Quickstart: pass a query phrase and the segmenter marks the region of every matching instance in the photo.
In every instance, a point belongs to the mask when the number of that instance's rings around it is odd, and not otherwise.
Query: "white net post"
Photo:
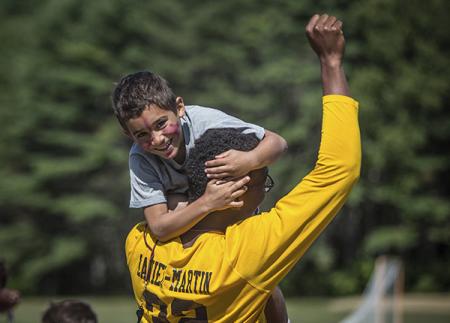
[[[356,310],[340,322],[342,323],[402,323],[403,319],[402,306],[404,275],[401,263],[398,259],[381,256],[376,260],[374,272],[364,292],[362,302]]]

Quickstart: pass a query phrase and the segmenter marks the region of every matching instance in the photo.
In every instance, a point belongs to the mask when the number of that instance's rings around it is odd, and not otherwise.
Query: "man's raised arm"
[[[289,271],[331,221],[343,205],[359,175],[361,159],[361,149],[358,119],[358,103],[349,96],[349,90],[342,64],[345,43],[341,27],[342,23],[335,18],[327,15],[315,15],[311,19],[306,28],[308,38],[313,49],[319,57],[321,66],[323,90],[324,94],[323,103],[322,133],[318,159],[314,168],[294,189],[279,201],[269,212],[250,218],[226,231],[230,250],[228,258],[231,264],[238,273],[259,289],[270,291]],[[251,265],[246,259],[253,259]]]

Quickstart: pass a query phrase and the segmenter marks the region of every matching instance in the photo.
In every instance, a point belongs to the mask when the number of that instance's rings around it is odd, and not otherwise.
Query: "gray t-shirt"
[[[162,159],[141,149],[136,143],[130,148],[129,161],[131,191],[130,204],[130,208],[140,208],[162,203],[167,203],[166,195],[172,193],[186,193],[188,189],[188,183],[187,178],[183,171],[183,165],[178,164],[173,160]],[[213,128],[244,128],[243,133],[254,133],[260,141],[263,139],[265,132],[262,127],[242,121],[223,112],[215,109],[197,106],[186,106],[185,114],[181,119],[181,124],[186,147],[186,159],[189,158],[190,151],[194,146],[195,141],[206,131]]]

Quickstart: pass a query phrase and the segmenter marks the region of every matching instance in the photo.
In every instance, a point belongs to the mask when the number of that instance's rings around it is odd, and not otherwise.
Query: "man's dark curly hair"
[[[114,113],[122,127],[127,131],[126,122],[132,118],[139,117],[146,108],[151,105],[155,105],[162,109],[169,110],[176,112],[176,97],[166,80],[157,74],[147,71],[140,71],[123,77],[116,86],[112,94],[112,104]]]
[[[205,192],[208,181],[205,171],[205,162],[214,159],[216,155],[218,155],[228,150],[232,149],[242,151],[249,151],[255,148],[259,142],[258,138],[253,133],[247,134],[242,133],[243,129],[229,128],[208,129],[200,138],[195,141],[195,147],[190,150],[188,159],[185,166],[189,183],[189,203],[199,198]]]

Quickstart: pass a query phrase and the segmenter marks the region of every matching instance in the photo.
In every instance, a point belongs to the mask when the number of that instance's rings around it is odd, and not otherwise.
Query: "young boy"
[[[237,200],[245,191],[245,183],[249,180],[245,177],[237,188],[221,181],[217,181],[210,185],[202,198],[191,204],[169,212],[168,196],[186,193],[188,187],[187,180],[183,170],[183,165],[196,140],[207,130],[213,128],[241,128],[244,133],[255,133],[261,143],[251,152],[243,152],[231,150],[216,157],[216,159],[207,163],[207,174],[209,178],[219,179],[242,176],[252,170],[267,166],[276,160],[288,148],[285,140],[279,136],[258,126],[241,121],[218,110],[196,106],[185,106],[182,98],[175,96],[165,80],[156,74],[149,72],[139,72],[123,77],[113,92],[113,105],[114,111],[125,133],[134,141],[129,158],[131,193],[130,208],[144,208],[145,218],[152,233],[161,241],[167,241],[187,231],[209,213],[216,210],[231,207],[241,207],[243,203]]]
[[[189,230],[211,212],[227,208],[238,208],[244,205],[239,199],[247,189],[245,184],[251,179],[247,176],[233,184],[220,179],[239,177],[253,170],[267,166],[275,161],[287,148],[286,141],[281,137],[256,125],[245,122],[214,109],[197,106],[185,106],[182,97],[176,97],[163,78],[151,72],[144,71],[124,76],[114,89],[112,97],[114,112],[126,135],[134,141],[129,154],[129,160],[131,191],[130,208],[143,208],[146,221],[151,232],[159,240],[164,242],[179,236]],[[178,207],[178,201],[184,201],[188,188],[187,178],[184,172],[184,164],[196,140],[207,130],[212,128],[239,128],[245,133],[254,133],[260,141],[256,148],[248,152],[233,150],[226,151],[205,164],[207,176],[212,179],[201,197],[190,204],[182,204]],[[267,307],[266,316],[269,322],[287,322],[287,314],[281,290],[276,289]]]

